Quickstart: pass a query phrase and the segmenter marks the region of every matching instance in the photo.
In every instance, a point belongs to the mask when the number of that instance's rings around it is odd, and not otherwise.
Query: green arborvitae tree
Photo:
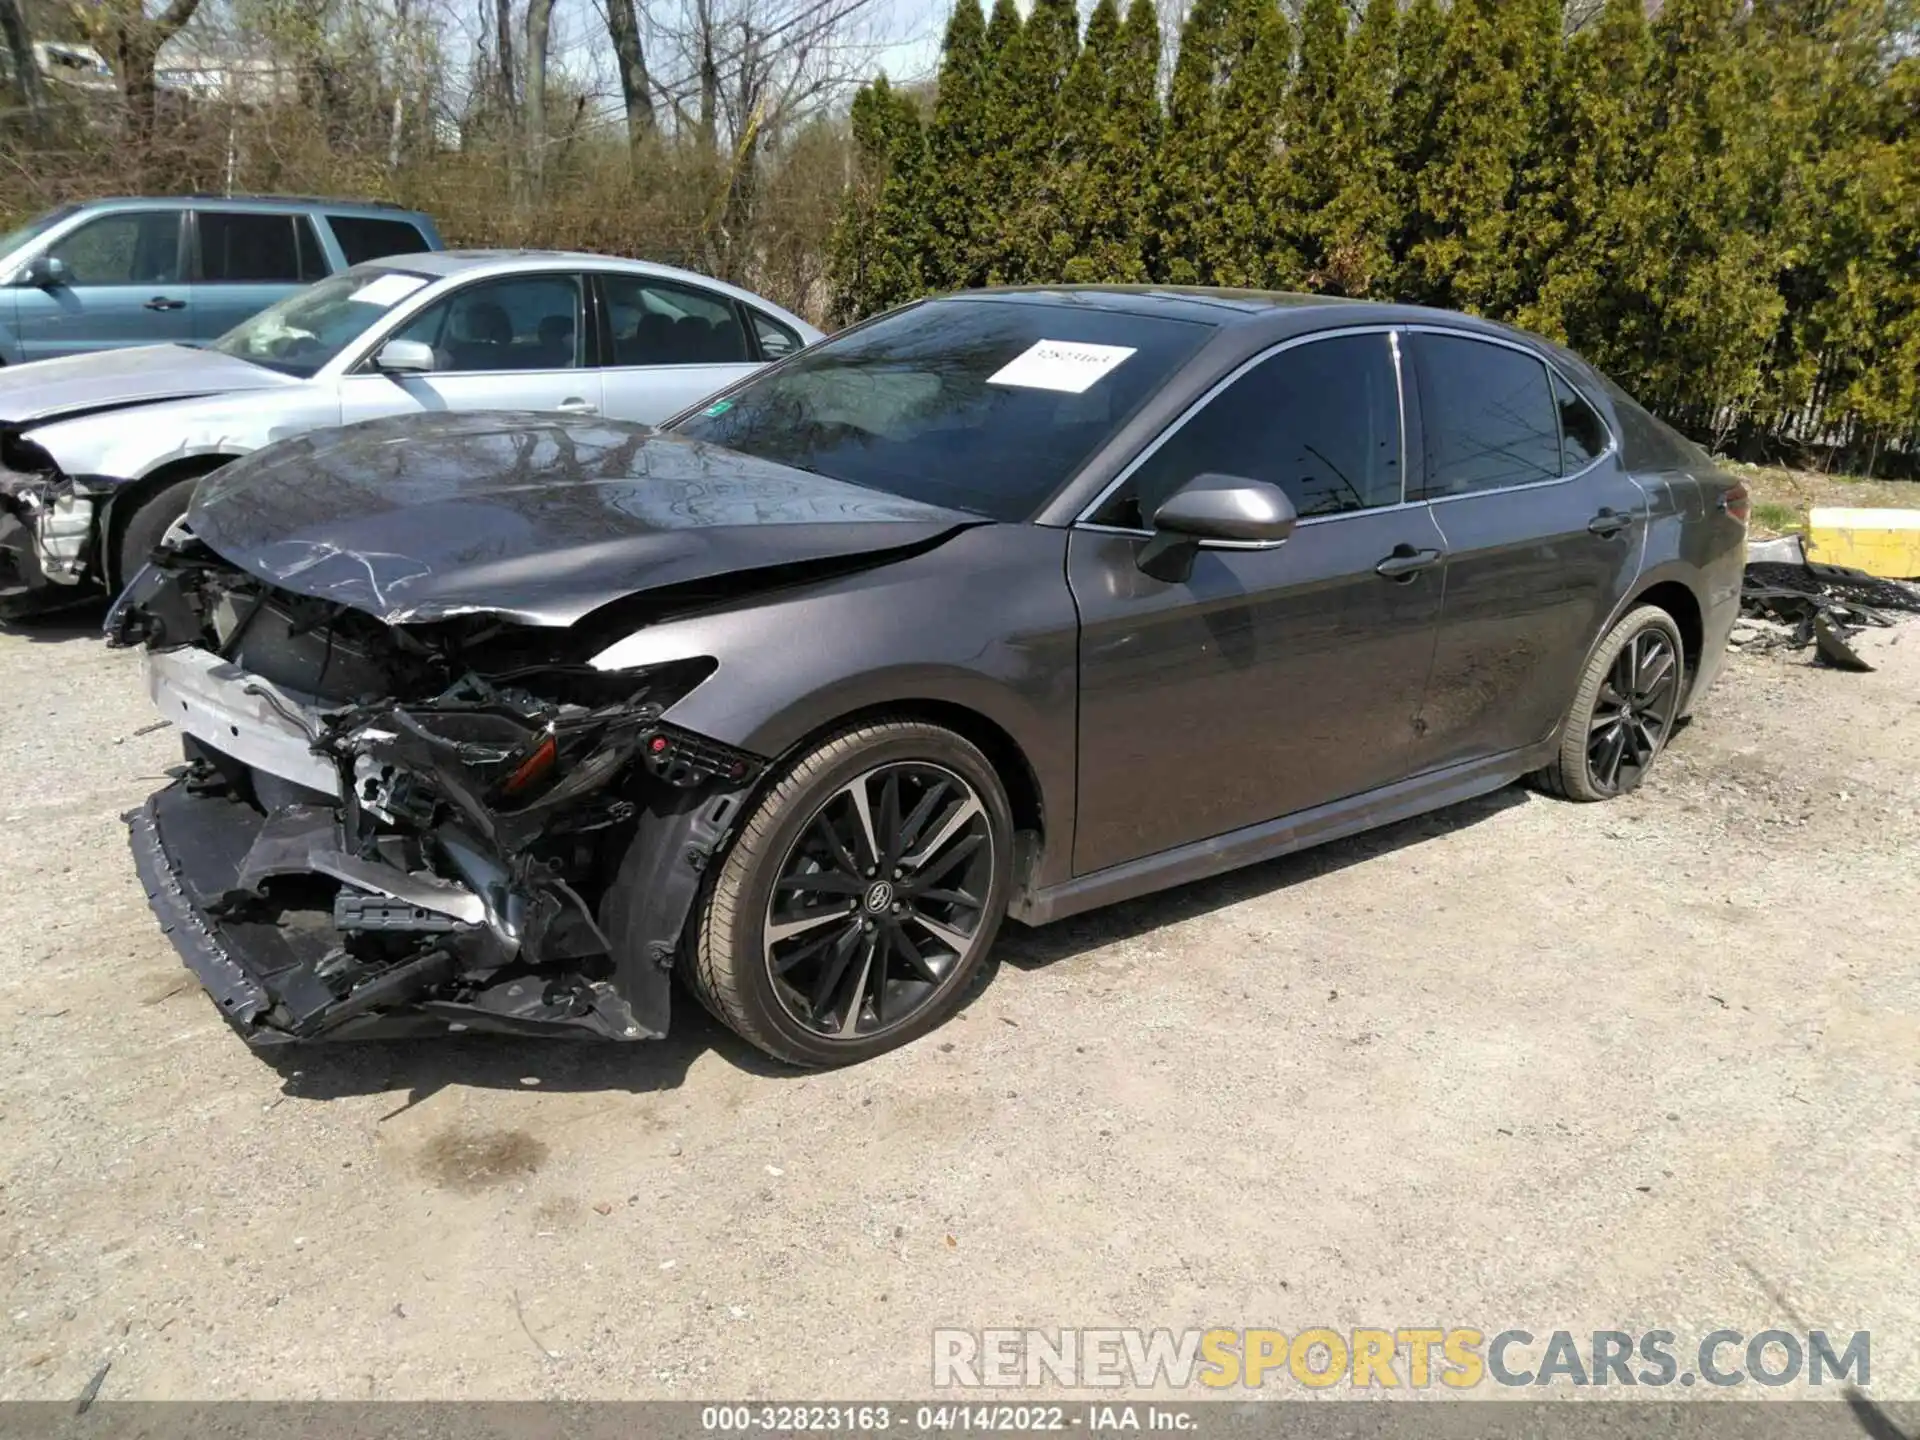
[[[1920,376],[1914,368],[1911,283],[1920,254],[1913,246],[1914,171],[1920,162],[1913,51],[1898,38],[1913,36],[1916,9],[1905,0],[1778,0],[1756,13],[1751,59],[1760,72],[1755,88],[1766,95],[1766,156],[1759,212],[1773,216],[1772,233],[1785,261],[1777,283],[1787,311],[1769,361],[1762,418],[1780,424],[1800,414],[1797,437],[1852,449],[1844,463],[1876,465],[1891,438],[1913,427]]]
[[[882,74],[856,94],[849,117],[855,144],[855,174],[847,189],[829,254],[830,319],[842,326],[921,294],[919,259],[925,248],[924,207],[920,191],[925,162],[923,132],[918,112],[909,96],[896,91]]]
[[[1558,145],[1550,160],[1559,243],[1548,260],[1537,296],[1518,316],[1520,324],[1571,345],[1610,373],[1627,375],[1649,340],[1650,311],[1644,294],[1634,291],[1622,261],[1632,240],[1645,230],[1637,211],[1646,200],[1645,159],[1650,107],[1648,88],[1652,51],[1642,0],[1607,0],[1599,19],[1572,38],[1565,52],[1556,93],[1554,132]]]
[[[1737,0],[1668,0],[1654,22],[1647,174],[1634,204],[1634,225],[1618,262],[1659,319],[1636,363],[1642,396],[1694,431],[1717,444],[1749,415],[1764,390],[1764,367],[1785,309],[1775,282],[1782,262],[1769,215],[1757,212],[1761,179],[1768,161],[1762,116],[1767,103],[1736,8]]]
[[[1417,183],[1420,236],[1411,253],[1414,283],[1422,297],[1450,307],[1495,314],[1507,313],[1522,298],[1521,267],[1529,238],[1518,217],[1528,212],[1520,202],[1539,140],[1552,48],[1560,12],[1557,0],[1456,0],[1447,15],[1433,128],[1434,152]]]
[[[1060,234],[1068,222],[1063,186],[1066,180],[1062,96],[1079,52],[1079,25],[1074,0],[1035,0],[1009,59],[1009,94],[1014,106],[1009,167],[1001,197],[1003,236],[993,279],[1002,283],[1043,283],[1059,279],[1057,263],[1064,248]]]
[[[978,153],[973,163],[977,207],[971,232],[974,242],[971,264],[962,285],[974,286],[1001,282],[1012,266],[1004,248],[1009,237],[1006,217],[1017,175],[1016,154],[1021,147],[1020,126],[1024,112],[1018,89],[1021,79],[1023,22],[1015,0],[995,0],[988,22],[985,52],[984,98]]]
[[[1278,284],[1318,291],[1334,288],[1328,272],[1329,231],[1344,172],[1343,96],[1347,19],[1344,0],[1306,0],[1300,15],[1298,54],[1280,116],[1280,146],[1271,160],[1267,187],[1278,233],[1271,263]]]
[[[934,112],[928,135],[928,169],[925,192],[928,243],[922,279],[935,292],[983,284],[986,272],[981,235],[982,222],[996,213],[996,204],[980,190],[985,143],[988,67],[987,26],[979,0],[957,0],[945,34]]]
[[[1167,120],[1156,168],[1156,278],[1177,284],[1257,285],[1269,282],[1274,231],[1268,188],[1290,53],[1290,31],[1274,0],[1195,0],[1182,32],[1170,93]]]
[[[1439,161],[1435,124],[1442,97],[1442,55],[1446,34],[1446,20],[1436,0],[1413,0],[1400,18],[1395,44],[1390,146],[1393,177],[1393,211],[1398,220],[1389,241],[1394,298],[1414,303],[1432,303],[1437,297],[1426,286],[1423,270],[1416,258],[1437,234],[1436,222],[1422,207],[1422,188],[1427,174]]]
[[[1391,299],[1394,279],[1392,242],[1404,224],[1394,148],[1393,111],[1398,0],[1369,0],[1347,46],[1340,88],[1339,186],[1322,227],[1326,290],[1357,298]]]
[[[1161,38],[1152,0],[1135,0],[1122,23],[1117,0],[1099,0],[1090,18],[1085,41],[1063,94],[1062,119],[1064,225],[1059,231],[1052,272],[1071,283],[1135,283],[1147,279],[1145,256],[1152,170],[1159,118],[1155,79]]]
[[[1269,287],[1276,282],[1271,263],[1276,225],[1267,201],[1268,176],[1278,144],[1280,109],[1286,93],[1292,41],[1291,28],[1275,0],[1239,0],[1232,12],[1230,67],[1220,98],[1214,140],[1218,183],[1217,218],[1207,259],[1215,285]]]

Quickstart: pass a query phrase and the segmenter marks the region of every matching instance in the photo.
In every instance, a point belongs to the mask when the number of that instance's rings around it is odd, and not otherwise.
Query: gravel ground
[[[76,625],[0,632],[0,869],[0,1163],[5,1305],[0,1396],[71,1400],[110,1358],[101,1398],[892,1397],[929,1394],[931,1326],[1475,1326],[1485,1329],[1871,1329],[1874,1397],[1920,1398],[1920,1225],[1914,1224],[1920,1040],[1920,625],[1883,650],[1877,674],[1841,675],[1787,657],[1739,656],[1639,796],[1584,808],[1513,790],[1380,833],[1002,941],[1003,970],[964,1017],[921,1044],[851,1071],[802,1077],[771,1068],[683,1002],[673,1039],[648,1048],[473,1040],[313,1048],[275,1069],[230,1034],[157,931],[132,873],[119,820],[178,753],[139,691],[136,663]]]

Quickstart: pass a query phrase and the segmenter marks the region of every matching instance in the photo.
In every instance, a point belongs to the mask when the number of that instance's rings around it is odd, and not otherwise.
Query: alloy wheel
[[[1587,738],[1586,755],[1591,784],[1604,794],[1620,794],[1638,786],[1671,731],[1679,700],[1680,658],[1669,636],[1657,629],[1646,629],[1633,636],[1616,657],[1595,700]]]
[[[934,1000],[961,970],[983,923],[995,862],[993,834],[985,804],[970,783],[945,766],[912,761],[885,764],[866,771],[827,797],[803,827],[777,872],[764,919],[763,953],[775,995],[792,1020],[817,1035],[840,1039],[867,1038],[899,1028]]]

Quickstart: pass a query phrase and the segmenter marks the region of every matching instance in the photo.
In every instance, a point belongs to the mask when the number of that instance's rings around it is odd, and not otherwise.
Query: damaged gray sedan
[[[134,858],[161,923],[215,1002],[252,1043],[472,1030],[639,1039],[666,1033],[672,977],[754,1045],[804,1065],[863,1060],[939,1025],[984,982],[1001,920],[1043,922],[1451,804],[1531,774],[1558,795],[1600,801],[1637,787],[1716,670],[1739,602],[1746,492],[1575,357],[1502,327],[1436,312],[1238,293],[1070,289],[974,293],[897,310],[771,367],[657,431],[605,420],[528,414],[393,418],[287,440],[218,472],[108,616],[112,642],[143,645],[151,698],[187,737],[181,772],[130,819]]]

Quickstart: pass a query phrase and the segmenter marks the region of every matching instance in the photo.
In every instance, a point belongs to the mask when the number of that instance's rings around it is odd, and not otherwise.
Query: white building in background
[[[296,97],[295,75],[264,51],[252,51],[243,44],[207,40],[182,34],[161,49],[156,66],[156,78],[160,86],[206,101],[259,104]]]

